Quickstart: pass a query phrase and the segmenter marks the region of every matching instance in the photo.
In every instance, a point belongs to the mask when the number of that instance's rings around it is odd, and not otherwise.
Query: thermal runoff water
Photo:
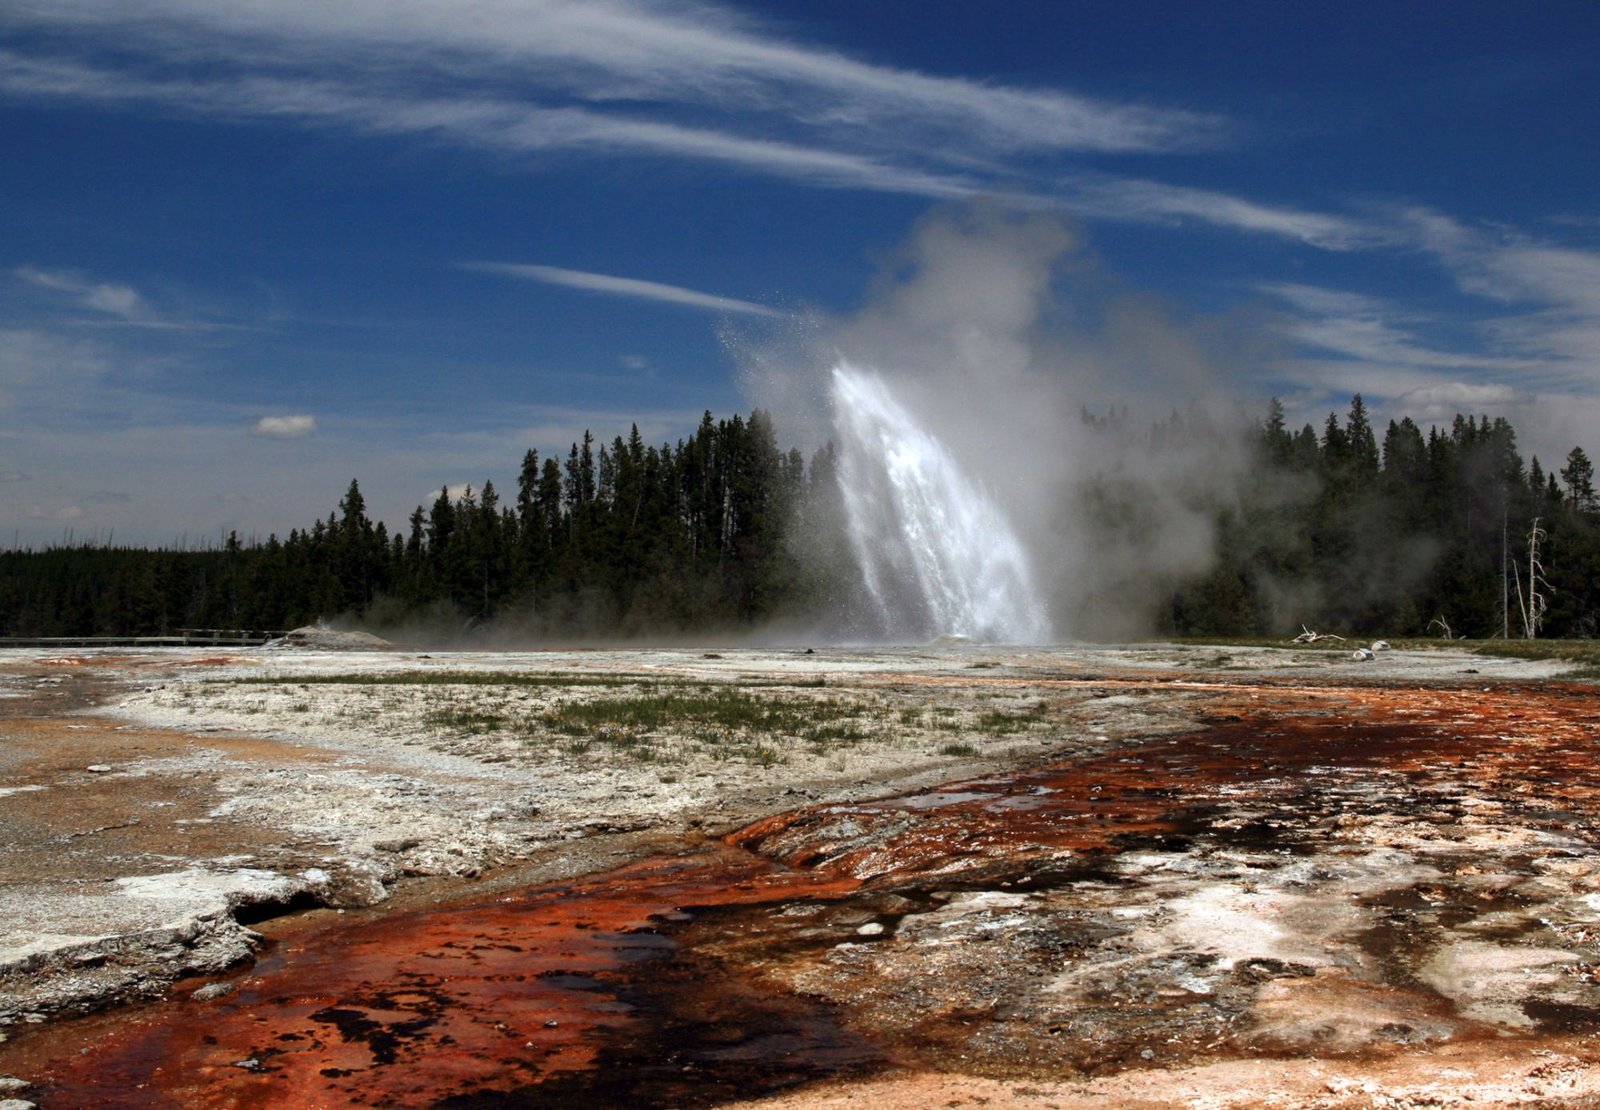
[[[879,635],[906,643],[948,635],[995,643],[1040,643],[1051,639],[1047,609],[1033,579],[1026,551],[998,503],[961,466],[943,443],[926,429],[894,398],[880,374],[843,363],[833,369],[831,397],[840,445],[839,476],[851,539],[866,587],[878,609]]]

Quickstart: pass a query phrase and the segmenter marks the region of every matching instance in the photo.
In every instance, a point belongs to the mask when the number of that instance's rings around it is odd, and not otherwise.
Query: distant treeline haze
[[[588,433],[560,460],[526,452],[513,496],[505,499],[492,483],[416,508],[402,531],[371,520],[356,480],[328,517],[286,536],[204,550],[137,549],[85,544],[0,553],[0,634],[16,636],[127,636],[190,628],[290,629],[324,618],[352,615],[374,628],[495,629],[512,636],[549,640],[733,632],[784,619],[814,629],[847,628],[859,587],[845,534],[831,445],[810,458],[779,448],[770,416],[758,410],[747,419],[705,417],[693,435],[675,445],[645,446],[636,430],[599,447]],[[1556,471],[1522,460],[1507,420],[1463,417],[1424,433],[1410,418],[1390,423],[1380,443],[1358,395],[1344,421],[1290,431],[1277,400],[1248,435],[1242,476],[1220,483],[1212,505],[1219,552],[1211,570],[1199,577],[1140,585],[1138,599],[1106,598],[1105,606],[1142,605],[1151,630],[1184,636],[1278,634],[1307,626],[1356,635],[1593,636],[1600,627],[1600,530],[1591,463],[1576,447]],[[1076,495],[1094,510],[1077,519],[1124,542],[1139,514],[1118,501],[1138,494],[1091,477]],[[1150,431],[1149,451],[1182,450],[1200,429],[1176,416]],[[1102,419],[1089,434],[1128,434]],[[1093,607],[1079,601],[1078,621],[1093,625]]]
[[[1600,532],[1592,465],[1581,448],[1573,448],[1558,470],[1546,471],[1536,457],[1525,464],[1508,420],[1457,416],[1447,428],[1431,427],[1426,434],[1409,417],[1389,423],[1380,443],[1357,394],[1343,424],[1330,413],[1320,434],[1310,424],[1291,432],[1275,398],[1264,421],[1250,432],[1249,463],[1231,501],[1217,504],[1218,557],[1210,574],[1179,584],[1159,620],[1171,632],[1215,635],[1289,632],[1304,624],[1317,631],[1377,635],[1593,637],[1600,628]]]

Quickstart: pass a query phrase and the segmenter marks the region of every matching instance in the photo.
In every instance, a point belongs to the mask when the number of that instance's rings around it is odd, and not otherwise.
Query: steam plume
[[[988,494],[1017,531],[1024,561],[1036,574],[1056,637],[1109,638],[1142,632],[1161,587],[1206,568],[1214,555],[1213,519],[1239,471],[1237,417],[1219,387],[1224,378],[1215,326],[1192,326],[1152,298],[1121,292],[1084,254],[1076,231],[1055,217],[975,208],[937,213],[925,221],[881,271],[862,310],[849,319],[814,319],[808,332],[774,343],[741,345],[748,390],[790,436],[840,439],[828,407],[829,373],[841,362],[873,367],[894,403],[949,452],[954,464]],[[1117,429],[1089,427],[1081,414],[1122,405],[1140,414]],[[1175,408],[1187,414],[1158,445],[1142,429]],[[889,573],[863,560],[865,577]],[[863,481],[862,475],[842,467],[842,481]],[[885,594],[881,581],[867,594]]]

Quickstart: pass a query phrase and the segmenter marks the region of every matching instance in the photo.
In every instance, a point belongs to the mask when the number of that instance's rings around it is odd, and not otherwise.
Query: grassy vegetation
[[[968,735],[994,737],[1028,732],[1049,718],[1050,703],[994,694],[928,702],[924,691],[861,695],[841,690],[820,696],[802,690],[827,686],[820,677],[788,681],[761,676],[714,679],[632,672],[603,673],[419,670],[256,676],[215,681],[213,687],[275,687],[292,713],[314,712],[316,686],[348,688],[333,717],[378,718],[393,711],[397,727],[408,719],[450,736],[486,738],[523,748],[523,757],[619,758],[664,766],[704,757],[771,767],[795,755],[838,756],[863,743],[940,747],[940,754],[968,758],[979,750]]]
[[[867,711],[853,703],[778,694],[755,694],[741,687],[703,683],[654,685],[638,692],[562,701],[541,710],[519,713],[512,703],[489,704],[442,700],[424,711],[423,720],[432,726],[467,735],[500,735],[535,746],[552,743],[569,756],[586,756],[603,749],[642,762],[669,760],[687,744],[731,758],[769,766],[783,761],[785,750],[803,743],[819,754],[866,739],[872,733],[861,719]]]
[[[1474,654],[1489,656],[1539,660],[1554,659],[1573,664],[1578,668],[1568,676],[1600,680],[1600,641],[1588,640],[1537,640],[1499,640],[1482,642],[1473,646]]]
[[[1570,677],[1600,678],[1600,640],[1542,639],[1453,639],[1404,637],[1388,639],[1391,647],[1397,650],[1421,651],[1436,650],[1464,650],[1481,656],[1540,660],[1553,659],[1574,664],[1577,668]],[[1316,644],[1291,644],[1287,638],[1239,638],[1217,637],[1200,639],[1178,639],[1171,641],[1191,647],[1291,648],[1296,651],[1320,651],[1347,652],[1369,644],[1369,640],[1353,636],[1345,641],[1325,640]],[[1231,657],[1222,654],[1209,663],[1222,666],[1231,661]]]
[[[465,706],[449,706],[427,710],[422,719],[427,724],[473,734],[481,734],[497,732],[507,727],[512,722],[504,714],[489,712]]]
[[[1047,702],[1040,701],[1031,705],[1017,709],[990,709],[979,715],[975,723],[975,729],[990,735],[1001,735],[1026,731],[1044,718],[1048,710]]]
[[[766,766],[781,762],[786,740],[806,744],[819,753],[866,738],[869,732],[858,720],[862,711],[852,704],[811,699],[753,695],[738,688],[703,686],[693,691],[661,691],[640,696],[571,701],[546,711],[539,721],[549,732],[574,738],[566,749],[587,751],[590,744],[601,743],[640,759],[657,758],[655,743],[670,733],[686,737],[704,747]]]
[[[521,688],[604,687],[636,686],[655,687],[689,687],[706,685],[702,679],[670,677],[646,673],[622,672],[595,674],[567,672],[536,672],[436,670],[411,670],[390,672],[359,672],[272,676],[259,675],[209,680],[222,685],[337,685],[367,687],[388,686],[487,686]],[[773,679],[741,679],[736,686],[742,688],[825,688],[827,680],[819,677],[793,680]]]
[[[390,672],[361,672],[273,676],[246,676],[214,681],[226,685],[280,685],[429,686],[454,685],[520,687],[590,687],[638,684],[657,685],[690,685],[695,679],[665,679],[655,675],[620,672],[607,674],[587,674],[568,672],[530,672],[443,670],[411,670]]]

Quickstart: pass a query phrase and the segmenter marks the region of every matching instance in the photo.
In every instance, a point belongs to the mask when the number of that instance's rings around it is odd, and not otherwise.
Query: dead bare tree
[[[1451,627],[1445,617],[1441,614],[1429,622],[1427,627],[1430,631],[1437,626],[1440,630],[1443,638],[1447,640],[1451,640],[1456,638]]]
[[[1333,634],[1322,634],[1308,629],[1302,623],[1302,632],[1288,642],[1312,644],[1325,640],[1333,640],[1344,642],[1344,637]]]
[[[1539,518],[1534,518],[1528,537],[1528,565],[1526,597],[1523,590],[1521,570],[1513,560],[1518,602],[1526,640],[1536,638],[1548,606],[1547,596],[1540,590],[1550,590],[1539,555],[1539,543],[1548,537]]]

